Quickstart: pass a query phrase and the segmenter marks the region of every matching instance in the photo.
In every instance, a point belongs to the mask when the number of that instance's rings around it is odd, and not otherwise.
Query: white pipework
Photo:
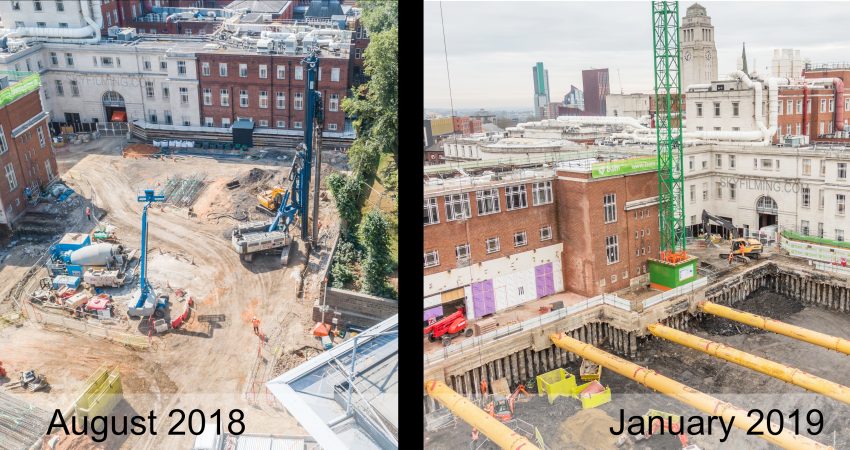
[[[561,124],[573,124],[577,125],[581,124],[590,125],[620,125],[629,126],[638,129],[642,129],[646,128],[636,119],[631,117],[596,116],[559,116],[556,120]]]
[[[710,89],[711,87],[711,83],[707,83],[705,84],[693,84],[689,85],[686,87],[684,92],[686,93],[692,90],[693,89]]]

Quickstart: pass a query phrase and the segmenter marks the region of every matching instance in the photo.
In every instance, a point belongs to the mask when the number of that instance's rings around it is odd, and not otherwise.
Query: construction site
[[[727,79],[717,78],[712,24],[704,6],[694,3],[681,12],[678,2],[652,2],[652,42],[644,50],[653,63],[654,108],[645,118],[586,111],[553,118],[548,112],[548,74],[538,62],[533,68],[537,120],[506,128],[504,134],[475,135],[446,145],[446,162],[424,168],[424,281],[423,328],[424,371],[423,402],[425,448],[520,449],[709,449],[736,448],[850,449],[850,332],[850,246],[844,241],[847,147],[826,149],[825,142],[797,146],[792,157],[782,140],[780,90],[819,82],[804,69],[785,78],[748,71],[745,51],[742,66]],[[754,88],[756,133],[744,127],[703,132],[703,100],[714,99],[714,126],[725,120],[725,100]],[[845,132],[844,107],[818,139],[839,139]],[[834,78],[823,104],[845,104],[842,77]],[[600,134],[593,146],[570,138],[591,127]],[[820,164],[823,181],[810,178],[812,161]],[[818,211],[808,216],[812,191],[820,197]],[[735,101],[731,120],[740,115]]]
[[[339,237],[340,223],[332,198],[321,183],[329,173],[348,171],[346,154],[327,150],[314,159],[312,139],[295,148],[262,147],[213,154],[201,152],[177,154],[123,137],[89,136],[55,150],[59,175],[16,223],[0,250],[0,399],[0,448],[224,448],[228,445],[291,445],[295,448],[328,448],[315,429],[305,430],[291,413],[292,406],[278,400],[267,387],[267,383],[308,361],[321,367],[322,354],[354,340],[353,353],[339,348],[337,358],[348,358],[347,367],[326,367],[325,381],[341,376],[348,389],[357,389],[351,377],[369,376],[359,369],[393,357],[392,345],[375,346],[368,329],[396,312],[394,302],[327,287],[328,267]],[[76,436],[46,428],[57,409],[65,419],[102,416],[124,418],[155,412],[159,420],[144,436],[117,436],[100,443],[89,435]],[[244,431],[226,434],[208,425],[206,434],[190,433],[177,437],[167,432],[179,418],[168,411],[198,409],[208,416],[220,409],[222,418],[236,409],[242,412]],[[343,418],[369,405],[360,395],[341,400]],[[368,434],[362,434],[359,449],[374,446]],[[376,402],[387,392],[382,387],[369,395]],[[394,403],[381,409],[383,415],[396,415]],[[381,376],[393,378],[398,375],[390,365]],[[357,431],[357,424],[343,424]]]

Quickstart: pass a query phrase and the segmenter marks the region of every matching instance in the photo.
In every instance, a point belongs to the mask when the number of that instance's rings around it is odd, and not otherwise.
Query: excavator
[[[490,402],[485,409],[491,416],[497,418],[503,422],[509,422],[513,417],[515,401],[520,394],[524,394],[526,399],[530,396],[523,384],[519,384],[514,393],[507,397],[502,393],[497,392],[496,384],[495,381],[493,386],[494,392],[494,401]]]
[[[735,258],[742,259],[745,263],[752,259],[758,259],[763,251],[763,247],[759,239],[738,237],[738,231],[731,221],[714,215],[703,209],[702,216],[702,222],[707,242],[710,238],[708,231],[709,222],[713,222],[719,225],[728,232],[731,238],[730,253],[724,253],[719,255],[720,258],[727,258],[730,265]]]
[[[273,188],[257,194],[258,203],[258,207],[275,215],[279,209],[285,195],[287,188],[280,186],[276,186]]]

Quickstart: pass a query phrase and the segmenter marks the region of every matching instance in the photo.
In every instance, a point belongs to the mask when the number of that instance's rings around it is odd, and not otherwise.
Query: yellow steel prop
[[[660,324],[654,324],[647,327],[653,335],[751,369],[820,394],[825,395],[839,401],[850,404],[850,388],[785,365],[741,351],[720,343],[701,338]]]
[[[765,317],[741,311],[707,301],[698,305],[704,312],[731,320],[786,336],[850,355],[850,340],[810,330]]]
[[[429,380],[424,383],[427,394],[449,409],[454,414],[485,435],[495,444],[506,450],[540,450],[537,446],[533,445],[527,438],[516,433],[498,420],[482,410],[473,403],[450,388],[445,383],[434,380]]]
[[[693,407],[708,415],[722,417],[727,423],[734,418],[733,425],[745,431],[754,426],[756,416],[748,417],[747,411],[713,397],[638,365],[596,348],[591,345],[572,338],[563,333],[559,334],[555,333],[549,336],[556,346],[594,362],[635,381]],[[770,435],[764,420],[752,430],[764,432],[759,437],[786,449],[832,449],[801,435],[796,435],[786,428],[779,435]],[[781,428],[774,424],[771,428],[775,430]]]

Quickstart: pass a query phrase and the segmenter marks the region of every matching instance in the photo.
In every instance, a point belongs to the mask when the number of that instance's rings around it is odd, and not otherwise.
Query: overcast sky
[[[581,69],[609,67],[610,92],[653,92],[652,61],[651,6],[647,1],[605,2],[449,1],[442,3],[454,108],[532,108],[532,66],[540,60],[548,70],[551,102],[561,101],[572,83],[582,90]],[[774,48],[799,48],[803,59],[810,58],[813,63],[824,62],[850,61],[850,40],[846,31],[850,21],[850,2],[707,2],[701,2],[714,25],[720,77],[735,70],[742,43],[746,42],[749,70],[755,65],[762,73],[768,72]],[[424,102],[425,108],[449,108],[449,95],[440,16],[440,2],[426,0],[424,7]],[[694,2],[680,2],[680,16]]]

